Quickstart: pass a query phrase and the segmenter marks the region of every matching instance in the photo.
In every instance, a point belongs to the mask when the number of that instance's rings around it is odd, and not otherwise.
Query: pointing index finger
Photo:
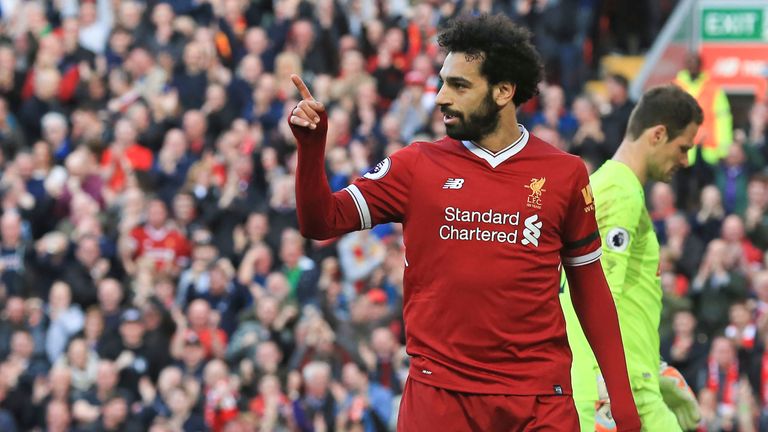
[[[314,100],[314,99],[306,85],[300,77],[296,74],[292,74],[291,79],[293,83],[298,90],[302,99],[309,100]]]

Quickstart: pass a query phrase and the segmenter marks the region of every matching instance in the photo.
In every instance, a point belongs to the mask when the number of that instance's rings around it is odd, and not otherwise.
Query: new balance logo
[[[444,185],[441,187],[444,189],[461,189],[465,180],[462,178],[448,178]]]

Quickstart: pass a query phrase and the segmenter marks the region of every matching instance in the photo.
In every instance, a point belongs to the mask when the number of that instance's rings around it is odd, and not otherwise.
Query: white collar
[[[522,124],[517,124],[521,132],[521,136],[514,142],[505,148],[496,153],[491,152],[477,145],[471,141],[462,141],[462,144],[470,151],[478,157],[485,160],[494,168],[521,151],[526,145],[529,139],[529,133]]]

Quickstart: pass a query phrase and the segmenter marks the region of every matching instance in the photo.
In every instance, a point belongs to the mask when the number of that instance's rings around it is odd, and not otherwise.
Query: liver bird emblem
[[[547,179],[543,177],[539,179],[532,178],[529,185],[525,186],[531,190],[531,195],[536,198],[540,197],[542,192],[547,190],[543,189],[546,180]]]

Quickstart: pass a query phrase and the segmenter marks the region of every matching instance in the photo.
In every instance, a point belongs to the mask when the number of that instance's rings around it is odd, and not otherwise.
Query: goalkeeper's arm
[[[679,371],[675,368],[662,361],[660,365],[659,379],[660,389],[664,402],[676,416],[679,424],[683,430],[695,430],[699,424],[700,418],[700,413],[698,403],[695,395]]]

